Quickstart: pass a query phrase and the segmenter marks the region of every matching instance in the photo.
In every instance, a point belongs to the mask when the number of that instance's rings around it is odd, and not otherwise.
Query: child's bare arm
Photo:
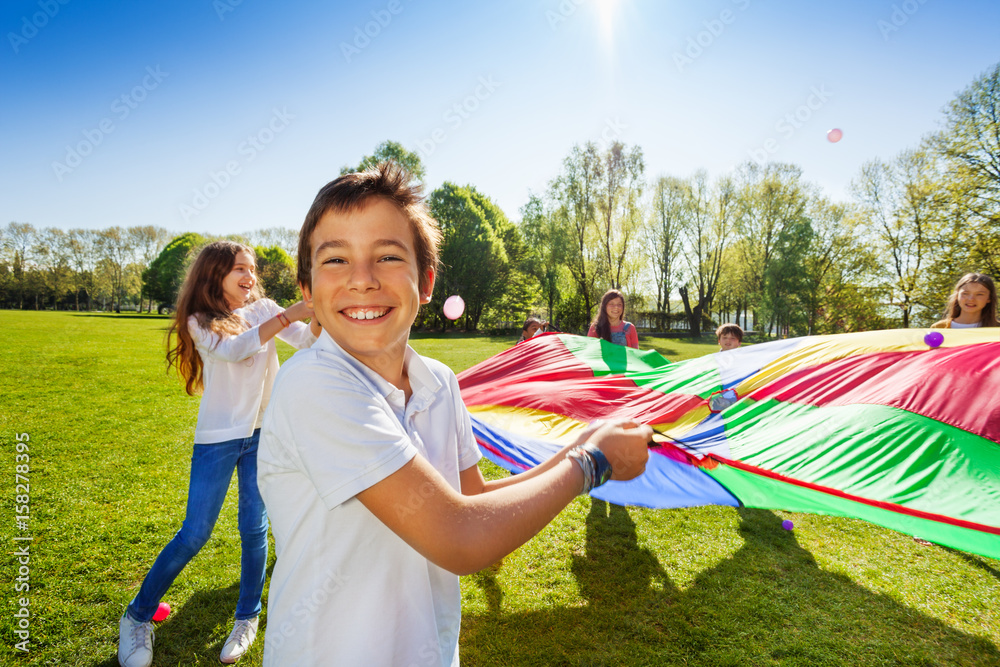
[[[453,489],[425,459],[418,455],[396,472],[358,494],[357,498],[385,524],[411,546],[435,564],[456,574],[472,573],[494,562],[526,542],[558,514],[583,488],[583,475],[578,465],[568,458],[553,457],[543,470],[514,483],[476,495],[464,495]],[[647,444],[652,432],[648,426],[625,428],[615,425],[606,425],[595,432],[589,441],[601,449],[612,464],[613,479],[628,480],[642,473],[648,455]]]
[[[262,345],[281,332],[287,326],[286,321],[290,323],[302,320],[313,316],[313,312],[303,301],[299,301],[285,309],[282,313],[271,318],[259,325],[258,331],[260,340]]]
[[[517,484],[540,474],[553,467],[560,461],[564,459],[570,450],[588,441],[595,432],[603,426],[609,424],[632,428],[639,425],[634,422],[615,422],[597,421],[584,428],[572,443],[564,447],[551,457],[537,466],[518,474],[495,480],[485,481],[477,464],[461,472],[462,491],[463,495],[475,495],[479,493],[489,492],[513,484]]]

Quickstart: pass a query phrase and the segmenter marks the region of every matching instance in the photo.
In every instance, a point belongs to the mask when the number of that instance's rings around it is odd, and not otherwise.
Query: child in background
[[[152,661],[153,632],[151,620],[169,586],[210,537],[226,495],[234,469],[238,472],[241,551],[240,589],[234,627],[221,652],[220,662],[235,663],[251,645],[256,633],[267,558],[267,517],[256,479],[259,427],[279,365],[273,336],[277,336],[297,347],[308,347],[320,330],[314,319],[312,328],[299,321],[312,315],[312,310],[300,301],[285,310],[262,295],[256,276],[255,256],[251,248],[232,242],[219,240],[204,247],[195,260],[180,291],[175,316],[168,338],[167,361],[185,381],[187,394],[202,393],[194,439],[186,514],[181,528],[161,552],[120,620],[118,657],[121,667],[148,667]]]
[[[945,310],[945,318],[933,324],[932,328],[957,328],[994,327],[1000,326],[998,319],[998,300],[996,287],[992,277],[986,274],[970,273],[962,277],[957,283],[947,303]]]
[[[480,456],[455,375],[441,363],[418,355],[408,344],[408,335],[421,305],[430,302],[438,265],[439,228],[407,173],[392,162],[338,178],[321,189],[307,215],[300,234],[298,277],[302,291],[324,329],[313,347],[295,354],[280,370],[262,430],[259,459],[259,483],[271,520],[278,555],[270,585],[264,667],[305,667],[321,664],[458,666],[461,599],[458,576],[488,567],[535,535],[576,496],[609,479],[631,479],[644,471],[651,428],[630,422],[603,423],[585,429],[576,441],[536,468],[508,478],[485,481],[477,465]]]
[[[543,321],[536,317],[529,317],[525,322],[522,329],[522,334],[516,344],[519,344],[534,337],[537,333],[547,331],[549,326],[547,321]]]
[[[631,323],[624,320],[625,300],[623,293],[615,289],[610,289],[603,295],[599,312],[589,329],[588,336],[600,338],[619,345],[626,345],[632,348],[638,348],[638,336],[636,328]]]
[[[728,323],[719,326],[716,331],[717,341],[720,346],[720,351],[735,349],[740,347],[744,334],[742,328],[733,323]]]

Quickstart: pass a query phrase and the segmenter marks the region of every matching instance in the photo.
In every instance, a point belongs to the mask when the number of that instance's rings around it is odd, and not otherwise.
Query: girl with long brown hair
[[[945,308],[945,317],[931,326],[935,328],[967,328],[1000,326],[998,319],[998,301],[996,285],[990,275],[977,273],[968,273],[957,282]]]
[[[588,336],[600,338],[613,343],[638,349],[638,335],[635,326],[624,320],[625,302],[624,294],[616,289],[609,289],[602,297],[600,309],[589,330]]]
[[[314,314],[302,301],[283,310],[273,301],[264,297],[257,282],[255,256],[251,248],[229,241],[216,241],[204,247],[194,261],[181,288],[168,342],[167,360],[184,381],[188,395],[202,394],[195,433],[186,514],[181,528],[160,553],[120,621],[118,660],[123,667],[148,667],[152,661],[152,618],[171,583],[211,536],[235,469],[238,476],[239,502],[238,524],[241,537],[241,577],[234,627],[219,657],[223,663],[235,663],[255,639],[267,558],[267,515],[256,482],[257,454],[260,424],[278,368],[275,335],[298,348],[310,346],[320,331],[318,323],[306,326],[301,320]]]

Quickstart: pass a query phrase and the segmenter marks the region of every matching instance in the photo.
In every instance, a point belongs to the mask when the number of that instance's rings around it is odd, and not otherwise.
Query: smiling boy
[[[743,330],[739,325],[732,323],[727,323],[718,327],[716,331],[717,341],[720,347],[720,351],[730,350],[740,348],[744,334]]]
[[[408,345],[408,334],[421,304],[431,301],[441,234],[405,171],[390,163],[342,177],[321,189],[301,228],[298,277],[304,296],[324,330],[314,347],[296,354],[280,371],[263,425],[257,475],[275,536],[277,557],[270,588],[264,664],[285,666],[330,663],[349,665],[457,665],[461,602],[458,577],[493,563],[531,538],[577,495],[609,479],[631,479],[644,471],[651,428],[627,422],[589,427],[576,442],[533,470],[501,480],[485,481],[476,464],[480,457],[454,374],[441,363],[419,356]]]

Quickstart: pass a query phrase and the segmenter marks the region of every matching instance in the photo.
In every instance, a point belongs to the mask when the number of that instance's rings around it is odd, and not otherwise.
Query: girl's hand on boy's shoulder
[[[285,316],[291,321],[299,321],[304,319],[314,317],[314,311],[306,305],[304,301],[299,301],[284,311]]]

